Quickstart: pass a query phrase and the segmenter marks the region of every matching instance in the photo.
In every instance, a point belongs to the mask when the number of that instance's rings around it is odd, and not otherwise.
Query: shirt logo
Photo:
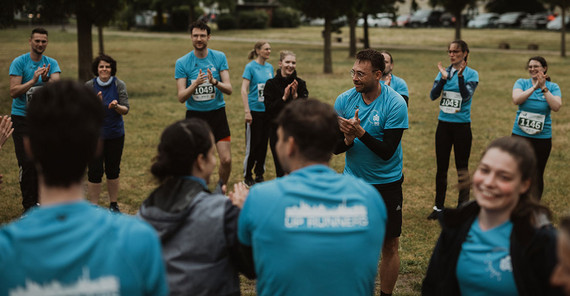
[[[364,227],[368,225],[368,221],[367,208],[363,205],[356,205],[349,207],[344,202],[335,207],[328,208],[323,203],[313,206],[301,201],[299,206],[293,206],[285,208],[285,219],[284,223],[286,228],[311,228],[315,229],[332,228],[347,228]]]
[[[380,125],[379,120],[380,122],[380,118],[378,114],[375,114],[372,119],[373,123],[374,126],[378,126]]]

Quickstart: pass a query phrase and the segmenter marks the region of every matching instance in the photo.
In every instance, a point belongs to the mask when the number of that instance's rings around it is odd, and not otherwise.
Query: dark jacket
[[[556,232],[551,224],[537,227],[530,225],[528,219],[518,219],[518,221],[511,219],[513,228],[510,239],[510,252],[512,263],[514,279],[519,295],[562,295],[561,291],[550,286],[549,281],[551,275],[557,262],[556,251]],[[422,295],[461,295],[456,274],[457,263],[463,242],[464,242],[473,222],[479,213],[480,207],[474,201],[459,209],[445,209],[439,218],[442,229],[441,233],[432,255],[422,286]]]
[[[306,99],[309,95],[305,81],[297,77],[297,74],[295,70],[289,77],[282,77],[280,69],[278,69],[274,78],[267,80],[264,89],[264,101],[267,118],[276,118],[285,105],[293,100],[292,95],[290,95],[284,102],[282,98],[285,92],[285,88],[295,80],[298,82],[297,92],[298,98]]]
[[[249,277],[255,277],[253,261],[243,255],[237,236],[237,224],[239,213],[239,209],[231,204],[228,198],[219,194],[212,194],[194,179],[172,178],[155,190],[142,204],[138,215],[153,226],[156,230],[161,240],[170,290],[170,295],[240,295],[239,270]]]

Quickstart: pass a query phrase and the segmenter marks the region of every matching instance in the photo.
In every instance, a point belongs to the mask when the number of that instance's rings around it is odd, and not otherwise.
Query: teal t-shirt
[[[245,68],[243,73],[242,78],[246,79],[250,81],[249,89],[248,98],[249,107],[251,111],[261,112],[265,112],[264,97],[264,90],[265,84],[267,80],[273,78],[273,73],[274,69],[272,65],[268,63],[262,65],[258,63],[253,59],[251,62],[247,64]]]
[[[404,99],[393,89],[381,83],[381,94],[370,105],[365,104],[361,93],[359,93],[353,88],[338,96],[335,102],[334,108],[339,116],[346,119],[353,118],[357,109],[359,110],[359,117],[361,126],[373,137],[380,140],[383,140],[384,131],[388,129],[408,129],[408,117],[407,106]],[[367,147],[361,140],[355,138],[354,145],[346,152],[344,173],[350,175],[356,176],[371,184],[384,184],[394,182],[400,180],[402,176],[403,162],[403,151],[400,143],[396,151],[390,159],[384,160]]]
[[[22,80],[21,83],[23,84],[33,79],[34,72],[39,68],[50,65],[50,68],[49,77],[54,73],[60,73],[61,71],[57,62],[55,59],[42,55],[41,61],[36,62],[31,59],[30,53],[26,53],[14,59],[10,66],[9,71],[9,76],[21,76]],[[41,75],[36,83],[36,84],[25,93],[17,98],[13,98],[11,115],[26,116],[28,100],[31,100],[34,91],[44,85]]]
[[[448,78],[443,88],[442,95],[440,102],[440,110],[438,119],[445,122],[466,123],[471,122],[471,105],[473,97],[474,87],[471,93],[471,97],[464,102],[460,92],[457,71],[453,71],[451,67],[447,67],[448,73],[452,75]],[[466,67],[463,73],[465,85],[469,88],[471,84],[476,86],[479,81],[478,72],[470,67]],[[442,73],[438,72],[435,81],[439,81]]]
[[[544,139],[552,138],[552,131],[551,110],[541,90],[542,89],[536,89],[526,101],[519,105],[513,127],[512,133],[518,135],[531,138]],[[533,87],[532,79],[518,79],[512,89],[520,89],[524,91]],[[559,86],[555,83],[546,80],[545,85],[553,95],[561,97],[561,91]]]
[[[195,57],[194,50],[180,58],[176,61],[175,72],[175,79],[183,78],[187,79],[186,87],[190,86],[193,80],[197,78],[201,69],[204,74],[209,69],[216,80],[221,81],[220,73],[225,70],[229,70],[227,60],[224,53],[216,50],[208,49],[208,55],[203,59]],[[223,94],[217,87],[208,82],[198,85],[193,95],[186,101],[187,110],[206,112],[216,110],[225,106]]]
[[[384,238],[387,218],[386,207],[377,189],[357,178],[339,174],[325,165],[312,165],[295,171],[284,177],[254,185],[251,189],[239,217],[238,228],[238,236],[241,243],[252,247],[257,281],[257,292],[259,296],[292,295],[373,295],[379,257]]]
[[[514,279],[510,253],[510,238],[513,226],[510,221],[486,231],[482,230],[479,225],[479,220],[477,217],[472,225],[466,239],[463,243],[457,264],[456,274],[462,296],[478,295],[485,296],[490,295],[513,296],[518,295],[518,293]]]

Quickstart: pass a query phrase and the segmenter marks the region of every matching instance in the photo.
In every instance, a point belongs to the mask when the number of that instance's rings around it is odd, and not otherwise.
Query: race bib
[[[33,97],[34,92],[35,92],[41,88],[43,86],[32,86],[26,93],[26,103],[28,106]]]
[[[531,112],[521,111],[517,123],[520,129],[526,133],[530,135],[534,135],[539,133],[543,130],[545,118],[546,116],[542,114],[533,113]]]
[[[193,95],[192,96],[195,101],[204,101],[213,100],[215,97],[215,86],[208,82],[207,82],[200,84],[195,90]],[[191,83],[194,83],[195,80],[192,80]]]
[[[264,91],[265,83],[259,83],[258,85],[257,83],[258,91],[258,102],[264,102]]]
[[[444,91],[442,93],[442,98],[440,101],[440,108],[444,113],[453,114],[459,112],[461,108],[462,101],[461,94],[458,92]]]

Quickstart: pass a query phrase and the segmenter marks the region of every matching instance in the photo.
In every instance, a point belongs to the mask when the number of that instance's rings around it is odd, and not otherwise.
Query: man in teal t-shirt
[[[207,24],[201,21],[196,21],[190,27],[191,37],[194,50],[180,58],[176,61],[175,72],[175,78],[177,82],[177,91],[179,103],[185,103],[187,109],[186,118],[199,118],[206,121],[210,126],[214,135],[217,151],[220,158],[219,179],[216,190],[220,190],[228,182],[231,171],[231,143],[230,130],[226,114],[223,94],[231,95],[232,89],[227,59],[223,52],[210,49],[207,46],[211,36],[211,29]]]
[[[15,151],[18,162],[20,178],[20,186],[22,194],[22,204],[25,212],[32,207],[37,205],[38,201],[37,173],[33,163],[29,160],[25,154],[23,143],[23,139],[27,134],[28,129],[26,119],[26,115],[27,107],[35,92],[47,83],[59,80],[61,71],[57,62],[55,59],[42,55],[48,46],[48,31],[42,28],[33,29],[29,40],[30,48],[30,52],[22,55],[14,59],[9,68],[10,82],[10,96],[13,98],[11,115],[14,129],[13,136]]]
[[[351,72],[354,88],[350,89],[339,95],[335,102],[335,109],[339,116],[340,130],[344,136],[336,148],[335,153],[346,152],[344,174],[359,177],[369,184],[373,185],[380,194],[386,205],[388,216],[385,241],[382,251],[382,260],[380,265],[381,295],[391,295],[397,279],[400,263],[398,251],[402,222],[402,207],[403,203],[402,184],[404,179],[403,172],[403,155],[401,140],[404,130],[408,128],[408,117],[406,101],[395,90],[388,86],[379,82],[385,69],[385,63],[383,55],[375,50],[367,49],[359,52]]]
[[[248,195],[244,184],[235,186],[236,192],[229,195],[235,202],[247,197],[239,218],[238,236],[241,243],[252,248],[257,278],[257,295],[373,295],[377,269],[377,262],[384,238],[387,216],[385,206],[377,191],[370,185],[352,176],[338,174],[328,166],[333,150],[338,138],[338,126],[337,115],[329,105],[310,99],[306,101],[294,101],[285,107],[277,120],[278,130],[277,155],[287,175],[277,179],[254,185]]]

